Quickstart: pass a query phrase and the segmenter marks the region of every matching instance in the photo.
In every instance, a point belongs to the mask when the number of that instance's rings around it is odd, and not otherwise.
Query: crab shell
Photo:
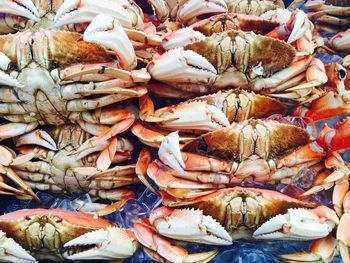
[[[228,30],[240,30],[248,32],[252,31],[257,34],[266,34],[271,31],[279,25],[279,23],[265,19],[263,19],[257,16],[253,16],[241,14],[231,13],[226,13],[213,16],[207,19],[203,20],[189,26],[195,30],[200,32],[206,36],[210,36],[215,33],[219,33]]]
[[[287,155],[309,142],[310,137],[306,130],[292,125],[282,124],[275,121],[249,120],[240,124],[234,123],[229,127],[207,133],[190,141],[183,146],[182,151],[203,154],[209,156],[213,156],[228,160],[239,160],[242,158],[250,156],[254,151],[261,157],[276,158]],[[256,129],[256,138],[251,136],[254,128]],[[270,137],[267,143],[266,141],[266,136]],[[243,142],[244,148],[240,149]]]

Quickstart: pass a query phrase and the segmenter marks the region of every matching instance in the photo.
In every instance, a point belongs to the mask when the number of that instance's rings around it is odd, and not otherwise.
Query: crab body
[[[35,153],[32,160],[11,166],[14,171],[18,175],[30,186],[34,189],[43,190],[59,193],[62,192],[74,193],[81,192],[87,192],[96,197],[111,200],[125,200],[133,196],[133,192],[129,190],[122,190],[120,187],[138,182],[135,172],[134,165],[117,166],[104,171],[97,169],[98,153],[100,149],[80,155],[72,155],[84,142],[92,137],[77,125],[66,125],[58,128],[54,127],[50,129],[46,129],[52,137],[54,145],[48,149],[42,146],[22,146],[33,143],[32,138],[23,137],[16,140],[17,150],[24,154]],[[130,159],[133,146],[129,140],[116,136],[116,150],[109,163],[116,164]],[[101,145],[102,149],[107,146]],[[103,144],[108,144],[108,141]]]

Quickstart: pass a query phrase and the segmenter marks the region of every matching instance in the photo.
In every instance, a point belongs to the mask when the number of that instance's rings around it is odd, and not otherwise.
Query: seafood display
[[[288,5],[280,0],[146,0],[0,0],[0,197],[3,201],[0,217],[0,262],[76,261],[107,260],[118,262],[136,257],[140,263],[146,258],[161,262],[209,262],[222,255],[220,251],[235,246],[240,242],[310,242],[310,249],[276,253],[273,257],[276,262],[331,262],[338,259],[349,263],[350,234],[347,227],[350,223],[350,158],[350,2],[346,0],[296,0]],[[149,207],[140,200],[150,201],[155,196],[155,201]]]

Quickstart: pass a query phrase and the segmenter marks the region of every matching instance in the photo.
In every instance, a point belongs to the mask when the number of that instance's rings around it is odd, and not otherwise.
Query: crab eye
[[[341,80],[345,79],[347,74],[346,70],[342,69],[340,69],[338,73],[339,79],[341,79]]]

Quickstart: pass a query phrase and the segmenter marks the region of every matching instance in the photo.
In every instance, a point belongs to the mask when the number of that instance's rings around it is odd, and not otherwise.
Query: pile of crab
[[[82,193],[90,195],[94,203],[93,208],[82,205],[81,212],[39,208],[19,210],[0,216],[0,262],[35,262],[39,260],[116,260],[131,257],[140,245],[151,258],[163,262],[208,262],[218,254],[220,246],[231,246],[236,239],[280,241],[298,240],[311,241],[310,252],[277,255],[284,262],[330,262],[340,253],[343,262],[349,263],[350,234],[347,227],[350,222],[350,194],[349,183],[350,167],[343,158],[343,152],[350,148],[350,0],[296,0],[287,7],[281,0],[101,0],[0,0],[0,197],[13,203],[16,198],[41,202],[37,191],[71,194]],[[146,187],[161,197],[162,203],[144,218],[137,219],[129,229],[101,217],[124,208],[126,203]],[[219,248],[192,255],[179,245],[179,241],[206,244]],[[320,192],[331,197],[330,203],[323,203],[316,197]],[[328,125],[335,118],[339,120],[336,125]]]

